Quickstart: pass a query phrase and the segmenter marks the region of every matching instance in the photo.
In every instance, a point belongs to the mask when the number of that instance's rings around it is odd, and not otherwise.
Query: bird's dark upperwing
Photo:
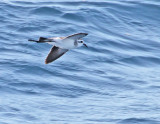
[[[71,39],[75,40],[80,39],[86,36],[87,35],[89,34],[87,33],[78,33],[76,34],[70,35],[64,38],[65,39],[71,38]]]
[[[57,59],[62,56],[62,55],[68,51],[68,49],[62,49],[58,47],[54,46],[53,46],[48,55],[45,61],[45,64],[47,64]]]

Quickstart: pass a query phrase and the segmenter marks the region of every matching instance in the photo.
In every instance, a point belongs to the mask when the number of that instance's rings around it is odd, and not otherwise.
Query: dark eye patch
[[[83,41],[78,41],[78,43],[83,43]]]

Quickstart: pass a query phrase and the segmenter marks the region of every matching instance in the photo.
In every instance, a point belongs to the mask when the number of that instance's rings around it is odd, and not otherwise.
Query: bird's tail
[[[39,40],[28,39],[28,41],[40,43],[49,42],[48,38],[40,37]]]
[[[48,42],[48,38],[40,37],[39,40],[39,42]]]
[[[29,39],[27,40],[33,42],[39,42],[37,40]]]

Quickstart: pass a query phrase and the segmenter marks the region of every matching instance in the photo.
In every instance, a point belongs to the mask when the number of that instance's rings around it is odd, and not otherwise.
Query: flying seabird
[[[53,46],[50,51],[48,55],[45,60],[45,64],[51,63],[52,62],[60,57],[68,51],[68,50],[73,49],[74,49],[83,45],[86,47],[87,47],[87,46],[81,38],[85,37],[85,36],[89,34],[87,33],[75,33],[77,34],[70,35],[66,37],[58,37],[48,38],[40,37],[38,41],[36,40],[29,39],[28,41],[31,41],[39,43],[47,43],[53,45]]]

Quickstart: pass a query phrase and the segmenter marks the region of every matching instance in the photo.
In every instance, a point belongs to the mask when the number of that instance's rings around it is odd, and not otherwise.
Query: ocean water
[[[160,1],[156,0],[100,0],[95,1],[87,0],[70,1],[36,0],[27,1],[15,0],[1,0],[0,3],[0,124],[160,124]],[[81,47],[77,49],[71,50],[57,60],[48,65],[44,64],[45,59],[52,46],[45,44],[39,44],[27,41],[31,38],[36,40],[40,37],[53,37],[70,35],[79,32],[85,32],[90,34],[83,39],[89,48]]]

